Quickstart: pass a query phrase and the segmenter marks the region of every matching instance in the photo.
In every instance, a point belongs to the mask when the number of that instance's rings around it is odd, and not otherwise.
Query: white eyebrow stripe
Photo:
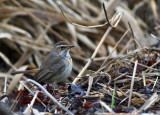
[[[69,45],[59,45],[56,47],[67,47]]]

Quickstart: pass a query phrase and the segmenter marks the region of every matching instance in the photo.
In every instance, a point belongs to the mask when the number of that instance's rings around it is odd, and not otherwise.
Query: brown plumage
[[[42,63],[38,71],[35,76],[35,81],[39,82],[39,83],[43,82],[51,84],[54,84],[58,82],[62,81],[67,78],[70,74],[72,70],[72,60],[70,56],[69,51],[72,47],[74,47],[73,45],[69,45],[65,42],[61,41],[61,42],[56,43],[53,49],[52,50],[46,57]]]
[[[36,79],[35,80],[39,82],[54,83],[62,81],[67,78],[70,74],[72,69],[72,63],[69,62],[69,59],[65,58],[68,56],[70,57],[69,52],[69,48],[73,47],[73,45],[69,45],[65,42],[58,42],[53,49],[47,56],[44,60],[41,66],[40,65],[40,69],[36,75]]]

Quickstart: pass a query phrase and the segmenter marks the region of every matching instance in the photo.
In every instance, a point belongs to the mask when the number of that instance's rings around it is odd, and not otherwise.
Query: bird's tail
[[[11,75],[20,74],[22,73],[25,74],[37,73],[39,69],[34,69],[30,70],[18,71],[12,72]]]

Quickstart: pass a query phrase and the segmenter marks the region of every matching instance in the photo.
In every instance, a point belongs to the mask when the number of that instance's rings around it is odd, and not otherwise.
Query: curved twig
[[[31,79],[27,79],[27,82],[30,82],[36,85],[42,89],[46,94],[47,96],[51,98],[53,102],[54,102],[60,107],[64,110],[70,115],[74,115],[72,112],[67,109],[53,97],[44,87],[37,82]]]
[[[107,19],[107,22],[103,23],[105,24],[91,26],[86,26],[75,23],[71,21],[63,11],[62,7],[59,5],[59,7],[62,13],[68,21],[70,23],[76,26],[78,26],[84,28],[95,28],[102,27],[108,24],[109,21]]]

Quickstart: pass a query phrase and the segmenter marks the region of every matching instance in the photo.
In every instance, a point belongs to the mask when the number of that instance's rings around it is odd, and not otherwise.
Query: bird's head
[[[66,56],[69,55],[69,50],[75,46],[73,45],[68,45],[66,42],[62,41],[57,43],[56,42],[54,49],[58,54]]]

